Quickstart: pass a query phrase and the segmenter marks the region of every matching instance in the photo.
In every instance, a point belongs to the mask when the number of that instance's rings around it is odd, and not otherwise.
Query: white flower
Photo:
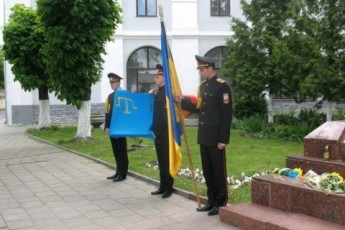
[[[245,177],[245,178],[242,182],[242,184],[246,184],[250,183],[250,178],[249,177]]]

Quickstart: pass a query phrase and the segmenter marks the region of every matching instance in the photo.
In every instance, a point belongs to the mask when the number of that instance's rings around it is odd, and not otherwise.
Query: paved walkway
[[[104,165],[54,146],[40,142],[29,137],[25,133],[26,127],[9,127],[4,124],[4,118],[0,116],[0,230],[19,229],[60,229],[87,230],[104,229],[135,230],[150,229],[181,230],[186,229],[190,230],[215,229],[237,229],[219,221],[219,216],[208,217],[206,213],[195,212],[196,202],[189,200],[182,196],[174,194],[169,199],[162,199],[158,196],[153,196],[149,193],[155,189],[154,185],[130,176],[124,182],[114,183],[105,179],[107,175],[112,174],[112,170]]]

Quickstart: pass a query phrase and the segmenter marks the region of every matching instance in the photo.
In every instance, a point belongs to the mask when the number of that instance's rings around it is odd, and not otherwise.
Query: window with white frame
[[[137,16],[140,17],[153,17],[157,16],[157,0],[136,0],[137,2]]]
[[[147,46],[148,47],[143,47],[136,50],[131,54],[128,60],[127,65],[127,90],[134,92],[147,92],[154,88],[155,88],[154,77],[155,72],[156,68],[156,64],[161,64],[161,51],[156,48]]]
[[[210,3],[211,12],[211,16],[230,16],[230,0],[211,0]]]

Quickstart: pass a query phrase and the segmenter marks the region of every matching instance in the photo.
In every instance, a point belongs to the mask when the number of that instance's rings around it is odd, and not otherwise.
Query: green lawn
[[[239,130],[232,130],[230,144],[226,149],[227,155],[227,166],[228,176],[240,177],[242,172],[249,176],[257,172],[272,170],[277,167],[285,167],[285,157],[288,155],[299,154],[303,153],[303,142],[291,142],[279,139],[259,139],[244,135]],[[96,129],[92,131],[92,140],[84,141],[74,139],[76,132],[76,127],[56,127],[47,130],[29,129],[27,132],[40,138],[75,151],[101,159],[114,165],[114,160],[109,139],[101,129]],[[146,163],[155,163],[157,159],[153,147],[153,141],[144,138],[142,143],[152,148],[141,150],[128,151],[130,161],[129,170],[152,178],[158,180],[158,172],[152,168],[146,167]],[[201,169],[199,147],[196,143],[196,138],[197,128],[187,127],[187,136],[190,147],[193,165],[194,169]],[[250,201],[250,185],[245,185],[235,189],[229,188],[229,203],[240,203]],[[181,177],[176,177],[174,186],[189,191],[193,191],[192,183],[189,179]],[[183,168],[188,167],[188,157],[185,151],[185,147],[183,147]],[[198,184],[198,193],[205,197],[206,188],[204,184]],[[128,138],[128,148],[133,144],[137,144],[138,139]]]

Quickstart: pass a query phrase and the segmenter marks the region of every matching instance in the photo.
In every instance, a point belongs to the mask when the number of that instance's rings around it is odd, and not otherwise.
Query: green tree
[[[82,1],[78,0],[37,0],[38,11],[44,25],[45,30],[45,34],[47,41],[43,47],[43,51],[47,59],[47,65],[46,72],[51,75],[55,91],[58,98],[62,100],[66,100],[67,104],[76,105],[79,111],[77,138],[86,138],[91,137],[90,114],[91,108],[90,104],[91,90],[91,86],[99,80],[102,69],[103,60],[102,55],[105,54],[105,48],[106,42],[110,41],[117,27],[118,23],[121,23],[121,9],[118,3],[112,0],[86,0]]]
[[[282,1],[278,0],[241,0],[242,7],[246,22],[239,19],[233,19],[232,23],[233,37],[229,40],[227,44],[229,48],[228,56],[225,61],[224,72],[232,79],[234,90],[238,101],[242,98],[256,98],[263,95],[264,91],[268,97],[268,111],[269,123],[273,122],[273,105],[272,94],[291,94],[297,91],[291,92],[284,86],[284,82],[288,82],[296,86],[296,84],[291,82],[291,78],[284,80],[285,74],[281,74],[282,71],[277,71],[277,66],[275,63],[277,56],[277,50],[285,35],[285,28],[291,20],[291,4],[293,0]]]
[[[294,0],[282,1],[254,0],[250,1],[241,0],[246,21],[234,19],[232,25],[235,35],[228,42],[229,50],[225,69],[232,78],[235,90],[240,96],[253,97],[267,91],[269,95],[278,94],[293,98],[298,102],[310,99],[322,98],[328,102],[329,108],[326,119],[331,120],[331,104],[345,98],[345,79],[344,75],[345,43],[344,33],[345,17],[345,2],[340,0]],[[268,103],[269,122],[273,122],[272,109],[272,104]]]
[[[15,76],[14,80],[19,82],[24,90],[27,91],[38,89],[39,93],[40,108],[39,125],[40,128],[46,128],[50,126],[49,97],[48,93],[49,85],[49,78],[45,74],[45,61],[41,50],[42,46],[45,42],[42,25],[35,9],[27,7],[22,4],[17,4],[11,9],[12,11],[8,22],[4,27],[3,33],[4,43],[3,49],[5,58],[12,66],[11,70]]]
[[[345,36],[344,32],[345,28],[345,2],[341,0],[307,0],[303,1],[306,5],[303,9],[301,16],[301,23],[305,23],[302,30],[303,32],[314,40],[317,45],[317,56],[310,60],[312,67],[310,72],[303,83],[302,86],[306,94],[313,98],[321,97],[328,102],[327,120],[331,120],[332,115],[331,110],[331,106],[333,102],[338,102],[345,98]],[[312,30],[308,28],[312,26]]]

